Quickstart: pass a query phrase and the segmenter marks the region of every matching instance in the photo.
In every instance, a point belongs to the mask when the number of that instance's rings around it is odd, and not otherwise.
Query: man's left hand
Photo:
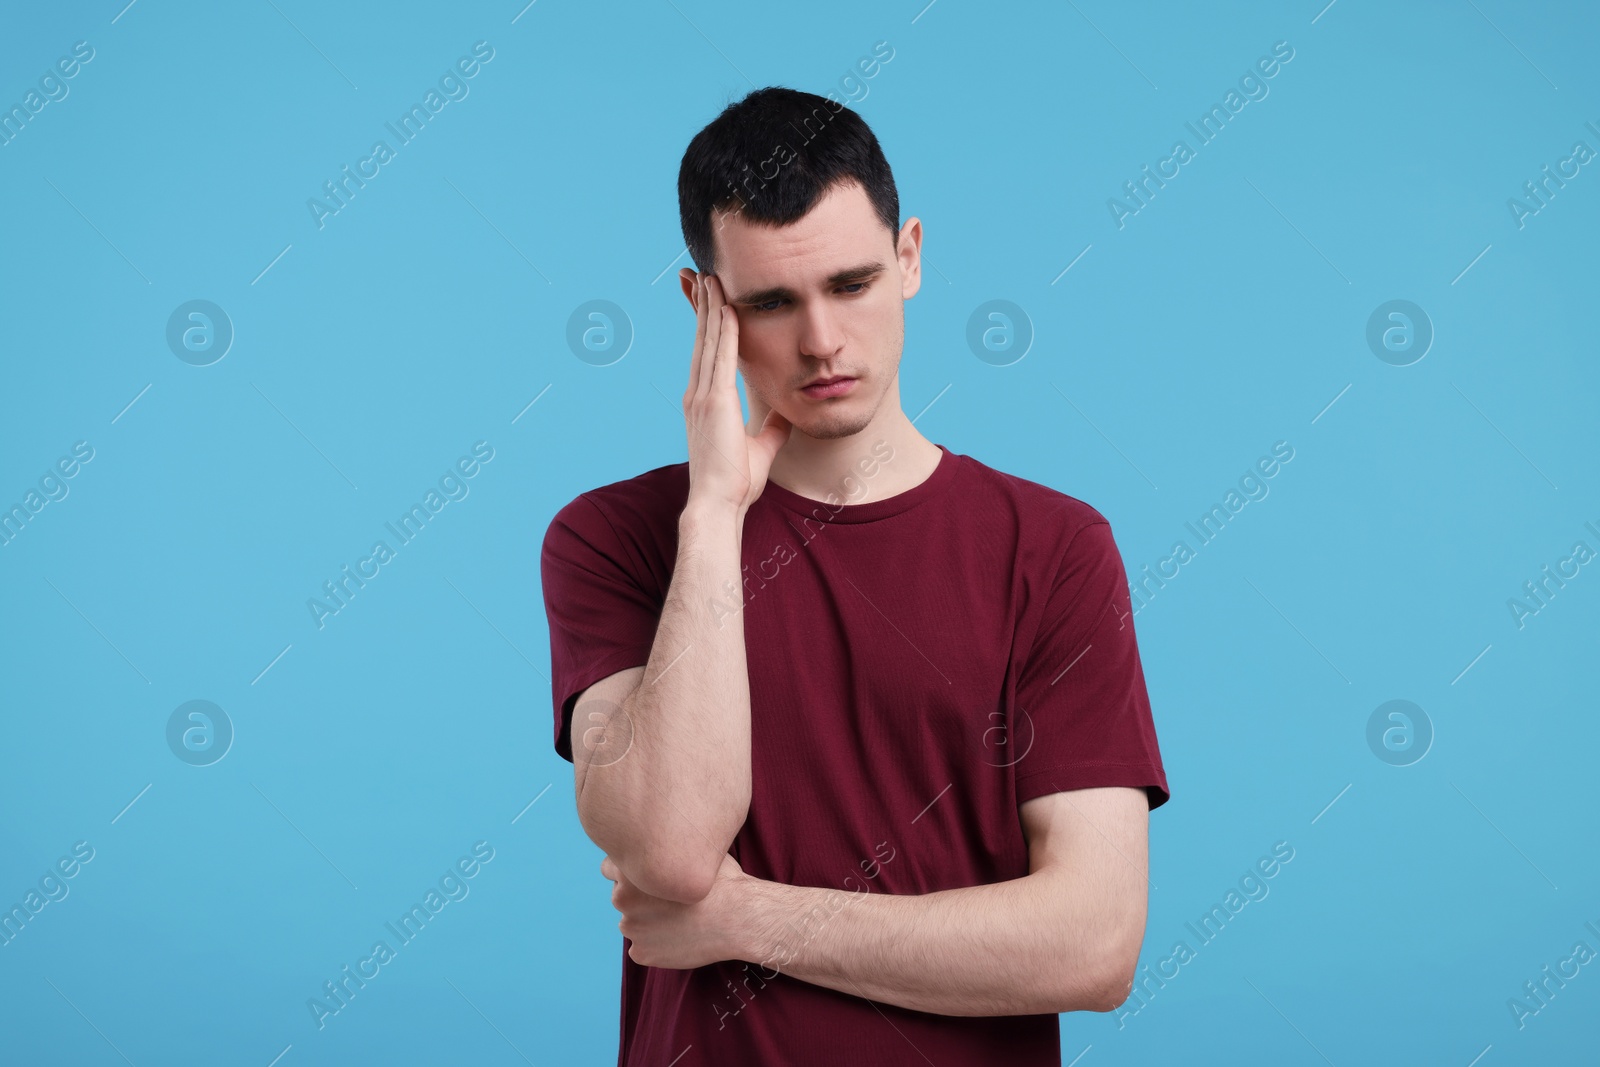
[[[725,854],[710,893],[692,905],[651,896],[627,880],[609,855],[601,862],[601,875],[616,883],[612,893],[612,905],[623,915],[618,928],[631,943],[627,953],[634,962],[646,966],[688,970],[719,961],[738,958],[740,924],[746,917],[745,896],[755,879],[745,874],[731,854]]]

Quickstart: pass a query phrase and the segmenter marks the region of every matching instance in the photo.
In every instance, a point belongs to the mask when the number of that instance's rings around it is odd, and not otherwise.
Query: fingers
[[[707,327],[701,354],[698,382],[698,390],[702,393],[709,391],[712,386],[715,357],[722,333],[723,318],[720,310],[724,303],[719,279],[709,276],[706,280],[707,314]]]
[[[696,332],[691,358],[691,364],[684,399],[686,405],[698,389],[704,342],[708,318],[705,293],[705,279],[703,275],[693,274],[694,300],[696,319]]]
[[[724,303],[719,309],[722,319],[719,340],[713,365],[713,372],[710,386],[712,390],[734,390],[733,378],[737,363],[738,339],[738,319],[736,313],[732,307]]]
[[[696,295],[695,303],[696,309],[696,328],[695,347],[694,351],[697,359],[704,341],[708,320],[705,290],[705,276],[696,274],[694,283]]]

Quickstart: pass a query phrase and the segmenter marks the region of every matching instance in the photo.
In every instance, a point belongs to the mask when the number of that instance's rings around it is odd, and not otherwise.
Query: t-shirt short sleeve
[[[573,761],[570,732],[573,706],[581,692],[599,680],[626,668],[647,665],[662,606],[638,575],[636,557],[629,554],[608,517],[588,495],[583,493],[557,512],[545,534],[541,555],[541,580],[550,636],[555,750],[564,760]]]
[[[1017,803],[1059,791],[1112,786],[1143,787],[1152,810],[1170,799],[1135,635],[1125,570],[1108,522],[1101,517],[1082,526],[1073,536],[1059,564],[1037,634],[1018,675],[1017,704],[1026,716],[1014,729],[1031,729],[1031,745],[1015,766]]]

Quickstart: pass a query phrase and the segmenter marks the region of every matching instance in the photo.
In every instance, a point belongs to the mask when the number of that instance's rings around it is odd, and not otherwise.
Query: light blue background
[[[1595,322],[1600,165],[1591,163],[1520,229],[1506,202],[1600,124],[1593,6],[1471,2],[1146,5],[813,4],[796,10],[705,2],[376,5],[361,13],[293,0],[217,5],[117,1],[13,8],[0,35],[0,103],[13,104],[79,39],[96,55],[0,154],[0,504],[12,505],[79,439],[96,455],[0,554],[4,755],[0,903],[10,905],[79,839],[96,855],[0,954],[1,1059],[32,1064],[612,1063],[622,948],[599,859],[573,812],[570,766],[554,754],[538,546],[553,511],[582,490],[685,458],[680,400],[694,326],[674,276],[683,256],[674,180],[686,141],[729,100],[771,83],[854,99],[894,165],[904,212],[926,226],[927,281],[907,309],[903,403],[931,440],[1088,501],[1110,518],[1131,574],[1152,564],[1279,439],[1295,458],[1136,618],[1173,801],[1151,818],[1150,964],[1279,840],[1296,858],[1135,1016],[1064,1015],[1064,1062],[1496,1063],[1592,1063],[1600,1028],[1600,964],[1590,964],[1519,1031],[1506,1003],[1600,924],[1594,792],[1600,567],[1588,566],[1520,630],[1505,603],[1600,523]],[[469,489],[319,631],[305,604],[480,439],[496,450]],[[319,1032],[305,1004],[480,839],[496,850],[469,888]],[[455,101],[320,230],[305,205],[480,39],[496,51]],[[1105,206],[1281,39],[1296,53],[1218,137],[1119,231]],[[219,303],[237,332],[225,359],[195,368],[166,348],[167,317],[191,298]],[[167,717],[192,698],[220,704],[237,732],[224,760],[196,769],[166,747]],[[1391,367],[1365,345],[1367,316],[1392,298],[1419,303],[1437,334],[1420,363]],[[1390,767],[1367,748],[1367,717],[1391,698],[1417,702],[1437,733],[1421,762]],[[620,304],[637,334],[625,359],[597,368],[567,348],[567,316],[592,298]],[[996,368],[967,349],[967,317],[991,298],[1021,305],[1036,335],[1025,359]],[[895,57],[851,96],[838,81],[882,39]]]

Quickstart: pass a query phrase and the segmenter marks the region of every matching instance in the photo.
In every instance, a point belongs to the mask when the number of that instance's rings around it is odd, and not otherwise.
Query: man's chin
[[[871,423],[871,413],[813,413],[810,419],[803,421],[791,420],[799,431],[814,439],[821,440],[831,440],[850,437],[862,433]]]

